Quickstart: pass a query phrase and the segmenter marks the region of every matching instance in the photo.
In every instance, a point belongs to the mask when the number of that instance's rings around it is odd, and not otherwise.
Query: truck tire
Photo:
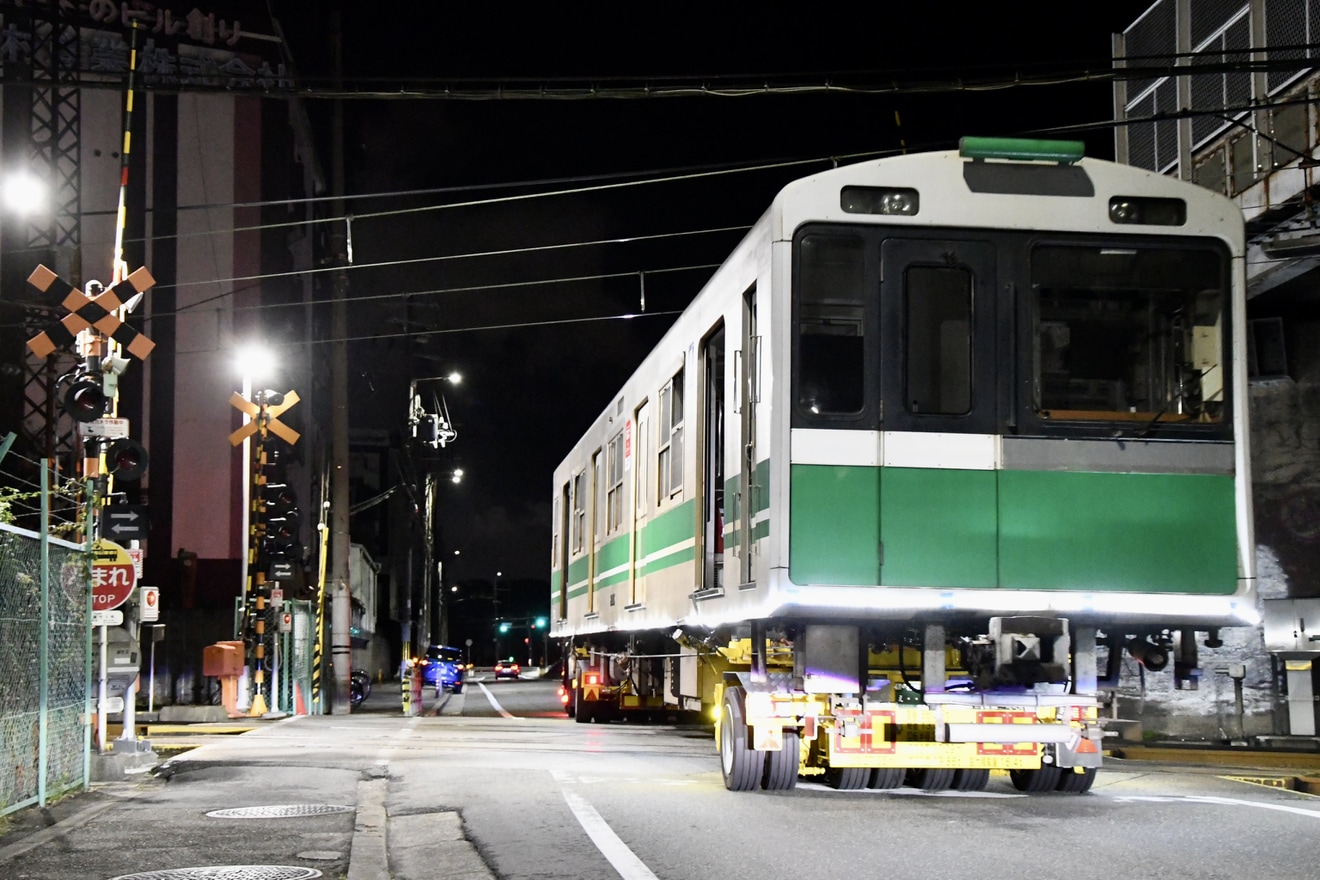
[[[761,781],[761,788],[770,791],[789,790],[795,788],[800,762],[800,735],[797,729],[785,728],[783,732],[782,750],[765,752],[765,766]]]
[[[951,768],[921,768],[910,770],[907,776],[907,783],[913,787],[926,791],[939,791],[949,789],[953,782],[955,770]]]
[[[838,790],[857,790],[865,788],[871,776],[871,768],[859,767],[830,767],[827,772],[827,780],[830,786]]]
[[[733,791],[753,791],[761,781],[766,753],[751,748],[747,740],[748,730],[745,720],[745,690],[740,687],[730,687],[725,690],[721,712],[720,735],[719,742],[722,774],[726,789]]]
[[[955,771],[949,788],[955,791],[984,791],[988,784],[990,773],[989,769],[981,769],[963,768]]]
[[[886,790],[897,789],[903,786],[906,773],[905,769],[900,767],[892,767],[888,768],[873,768],[867,788],[879,790]]]
[[[1059,766],[1052,764],[1046,764],[1037,769],[1017,770],[1010,770],[1010,780],[1017,790],[1028,793],[1036,793],[1053,791],[1059,785],[1061,773]]]
[[[1060,792],[1074,794],[1081,794],[1090,790],[1096,778],[1096,768],[1063,768],[1055,790]]]

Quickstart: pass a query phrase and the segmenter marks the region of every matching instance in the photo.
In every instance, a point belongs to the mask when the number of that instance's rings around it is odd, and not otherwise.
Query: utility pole
[[[331,658],[334,677],[330,714],[349,714],[350,707],[351,643],[350,639],[351,611],[349,567],[349,483],[347,332],[347,306],[348,220],[345,212],[344,189],[343,107],[340,99],[333,102],[332,139],[332,204],[335,215],[342,219],[343,225],[336,225],[333,237],[333,258],[338,269],[334,272],[331,319],[332,397],[331,442],[331,516],[330,549],[332,556],[330,568],[331,604]],[[342,73],[342,35],[340,14],[335,10],[331,15],[330,35],[336,85],[340,84]]]

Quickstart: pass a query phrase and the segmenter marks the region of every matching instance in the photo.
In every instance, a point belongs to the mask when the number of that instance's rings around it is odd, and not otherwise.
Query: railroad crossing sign
[[[140,360],[145,359],[155,346],[154,342],[123,322],[115,313],[124,303],[121,297],[127,296],[130,290],[142,294],[156,283],[146,267],[140,268],[118,283],[91,297],[62,279],[44,265],[39,265],[27,281],[52,299],[58,297],[70,314],[27,342],[28,347],[38,357],[45,358],[57,348],[73,343],[81,331],[94,329],[113,339]]]
[[[300,433],[279,421],[278,417],[300,400],[295,390],[284,395],[281,403],[264,405],[266,428],[291,445],[295,444],[300,437]],[[237,446],[263,426],[260,423],[263,407],[249,401],[236,391],[229,398],[232,405],[250,417],[250,421],[229,435],[231,446]]]
[[[128,599],[136,585],[137,576],[132,559],[125,548],[109,540],[99,539],[94,542],[92,567],[93,583],[93,611],[104,611],[116,608]]]

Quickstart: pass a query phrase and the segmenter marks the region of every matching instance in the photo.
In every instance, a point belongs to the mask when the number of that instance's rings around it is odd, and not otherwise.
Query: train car
[[[992,770],[1006,770],[1021,791],[1087,791],[1100,762],[1099,696],[1127,653],[1153,672],[1171,665],[1180,687],[1196,686],[1199,634],[1214,646],[1220,628],[1256,623],[1247,415],[1243,217],[1230,200],[1193,184],[1085,156],[1073,142],[965,138],[956,151],[895,156],[824,171],[786,186],[554,472],[551,633],[567,647],[563,696],[577,721],[604,721],[631,712],[702,711],[714,722],[725,785],[733,790],[790,788],[800,776],[820,775],[837,787],[980,788]]]

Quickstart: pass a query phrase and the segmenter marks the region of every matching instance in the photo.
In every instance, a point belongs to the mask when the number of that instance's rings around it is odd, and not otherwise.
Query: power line
[[[445,335],[583,324],[600,323],[611,321],[631,320],[652,317],[672,317],[681,314],[681,309],[651,312],[621,313],[607,315],[519,322],[511,322],[450,328],[435,328],[424,330],[350,336],[339,338],[318,338],[309,342],[314,345],[342,342],[360,342],[407,338],[418,336]],[[300,340],[295,342],[267,342],[273,348],[300,348],[310,343]],[[177,352],[182,355],[202,354],[220,350],[216,348],[192,349]]]

